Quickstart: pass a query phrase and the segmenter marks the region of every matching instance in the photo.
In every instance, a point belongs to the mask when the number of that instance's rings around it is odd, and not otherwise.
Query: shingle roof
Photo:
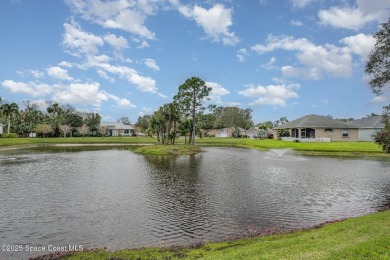
[[[382,118],[384,118],[380,115],[376,116],[367,117],[357,120],[350,121],[351,125],[361,128],[384,128],[384,124],[382,122]]]
[[[328,117],[311,114],[297,119],[283,125],[273,128],[276,129],[281,129],[302,128],[331,128],[329,129],[337,128],[335,129],[340,128],[344,129],[349,128],[359,128],[357,127],[352,125],[338,120],[332,119]]]
[[[128,130],[126,129],[131,130],[135,128],[129,125],[124,125],[123,123],[119,122],[103,122],[99,124],[101,125],[99,126],[106,126],[111,129],[121,129]]]

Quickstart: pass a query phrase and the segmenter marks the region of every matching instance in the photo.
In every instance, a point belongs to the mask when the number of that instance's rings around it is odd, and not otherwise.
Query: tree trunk
[[[10,131],[11,121],[11,116],[9,113],[8,120],[8,125],[7,132],[9,135]]]

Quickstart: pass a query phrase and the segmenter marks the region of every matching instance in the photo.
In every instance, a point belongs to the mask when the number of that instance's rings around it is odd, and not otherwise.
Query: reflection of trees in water
[[[205,232],[209,228],[210,218],[208,210],[211,207],[207,205],[209,203],[203,187],[200,183],[200,170],[202,158],[201,154],[196,155],[182,156],[145,156],[147,162],[150,168],[148,181],[151,194],[149,200],[151,204],[149,208],[153,222],[153,229],[157,232],[154,232],[157,236],[169,241],[172,234],[174,240],[179,233],[186,240],[200,238]]]

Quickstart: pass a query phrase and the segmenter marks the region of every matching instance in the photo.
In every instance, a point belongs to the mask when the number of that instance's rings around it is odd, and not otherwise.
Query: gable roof
[[[328,117],[311,114],[297,119],[290,122],[274,128],[275,129],[281,129],[302,128],[328,128],[330,129],[337,128],[347,129],[352,128],[359,128],[357,127],[352,125],[338,120],[332,119]]]
[[[352,125],[361,128],[384,128],[384,124],[382,122],[383,117],[380,115],[376,116],[373,116],[367,117],[357,120],[353,120],[349,122]]]
[[[135,128],[129,125],[124,125],[123,123],[119,122],[103,122],[99,124],[101,125],[99,126],[106,126],[110,129],[117,129],[132,130]]]

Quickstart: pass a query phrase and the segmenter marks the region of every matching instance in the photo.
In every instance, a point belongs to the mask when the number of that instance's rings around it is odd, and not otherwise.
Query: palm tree
[[[19,109],[18,105],[16,103],[12,103],[10,104],[6,103],[0,106],[0,112],[3,116],[7,118],[8,122],[8,126],[7,131],[8,135],[10,133],[11,121],[12,117],[16,114],[18,113]]]

